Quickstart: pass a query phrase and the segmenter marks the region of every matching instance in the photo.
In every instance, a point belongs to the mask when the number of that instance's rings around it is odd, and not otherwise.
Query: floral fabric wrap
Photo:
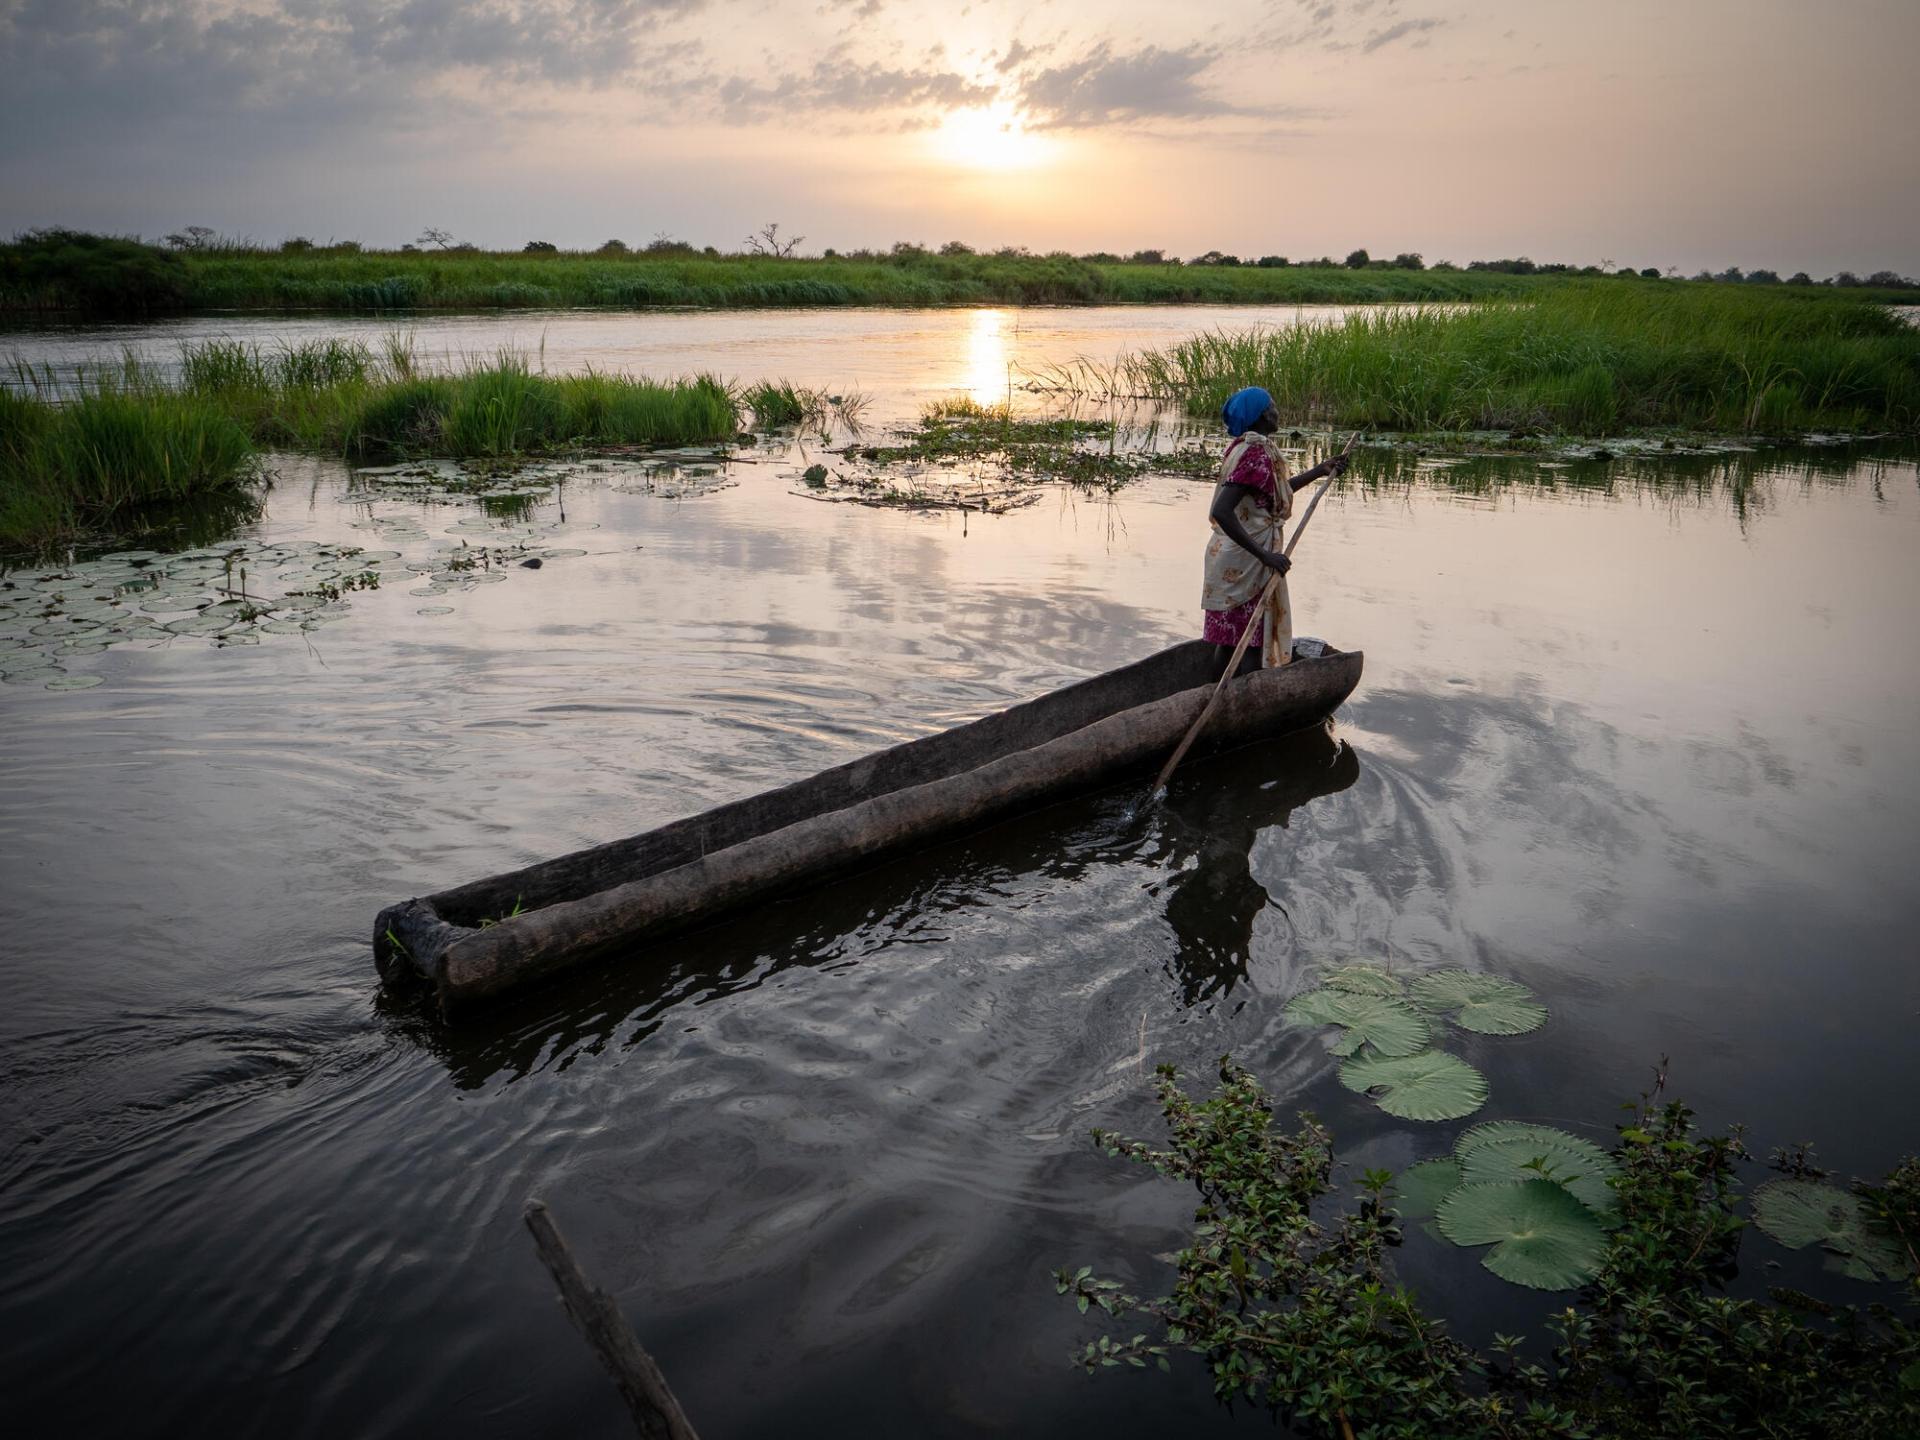
[[[1202,604],[1204,613],[1203,638],[1214,644],[1235,645],[1250,624],[1264,623],[1263,665],[1274,667],[1291,661],[1292,615],[1286,579],[1281,577],[1263,616],[1256,614],[1260,595],[1272,572],[1214,524],[1205,553]],[[1234,513],[1249,535],[1269,551],[1281,549],[1283,523],[1291,514],[1293,493],[1286,467],[1267,435],[1251,431],[1230,444],[1221,464],[1219,483],[1241,485],[1253,492],[1240,500]]]

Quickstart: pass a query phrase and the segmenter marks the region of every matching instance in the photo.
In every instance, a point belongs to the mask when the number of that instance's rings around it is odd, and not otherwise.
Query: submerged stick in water
[[[610,1297],[591,1285],[571,1253],[543,1201],[534,1198],[527,1206],[523,1216],[542,1258],[554,1278],[567,1313],[614,1380],[626,1402],[637,1433],[648,1440],[699,1440],[657,1364],[642,1346]]]

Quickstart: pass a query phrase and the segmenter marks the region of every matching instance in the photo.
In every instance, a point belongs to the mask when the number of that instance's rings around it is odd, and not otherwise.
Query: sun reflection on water
[[[999,404],[1007,399],[1011,381],[1011,359],[1006,330],[1007,312],[997,309],[983,309],[973,312],[967,339],[968,347],[964,383],[971,398],[981,405]]]

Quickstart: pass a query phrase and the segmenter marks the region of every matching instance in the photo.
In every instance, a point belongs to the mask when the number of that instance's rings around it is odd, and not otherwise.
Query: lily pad
[[[1429,1038],[1429,1028],[1424,1018],[1401,1001],[1382,996],[1325,988],[1298,995],[1287,1007],[1287,1016],[1299,1023],[1341,1025],[1346,1031],[1332,1046],[1336,1054],[1353,1055],[1367,1044],[1385,1056],[1408,1056],[1424,1048]]]
[[[167,623],[163,628],[176,634],[191,635],[213,635],[228,628],[235,622],[231,617],[214,614],[200,614]]]
[[[1446,1052],[1429,1050],[1403,1057],[1365,1055],[1346,1060],[1340,1068],[1340,1081],[1350,1089],[1371,1096],[1387,1113],[1403,1119],[1433,1121],[1463,1118],[1484,1104],[1488,1094],[1487,1081],[1474,1067]]]
[[[1526,1033],[1538,1028],[1548,1019],[1548,1012],[1524,986],[1502,977],[1459,969],[1448,969],[1417,977],[1410,986],[1410,998],[1416,1006],[1433,1013],[1452,1013],[1454,1021],[1463,1028],[1482,1034],[1509,1035]]]
[[[95,674],[61,674],[48,681],[44,688],[51,691],[66,691],[93,688],[103,682],[103,677]]]
[[[1398,1173],[1393,1182],[1395,1205],[1404,1219],[1414,1220],[1433,1218],[1444,1199],[1462,1183],[1462,1170],[1458,1161],[1449,1156],[1417,1163]]]
[[[1400,978],[1380,967],[1362,962],[1354,962],[1331,970],[1321,977],[1324,985],[1358,994],[1393,997],[1401,997],[1404,988]]]
[[[1607,1238],[1592,1212],[1563,1187],[1545,1179],[1485,1184],[1463,1184],[1440,1203],[1436,1219],[1444,1236],[1461,1246],[1493,1245],[1483,1262],[1488,1270],[1514,1283],[1536,1289],[1557,1290],[1574,1288],[1594,1278],[1604,1258]]]
[[[423,616],[440,616],[454,613],[454,607],[446,606],[424,606],[417,609],[416,613]]]
[[[1755,1223],[1766,1234],[1791,1250],[1819,1243],[1838,1270],[1856,1279],[1897,1279],[1906,1273],[1905,1255],[1891,1238],[1870,1229],[1858,1197],[1837,1187],[1817,1181],[1791,1178],[1768,1182],[1755,1192],[1753,1203]]]
[[[1585,1139],[1551,1127],[1500,1120],[1471,1128],[1455,1144],[1464,1183],[1478,1184],[1543,1179],[1562,1185],[1604,1221],[1612,1216],[1615,1196],[1608,1182],[1620,1173],[1616,1162],[1604,1150]]]

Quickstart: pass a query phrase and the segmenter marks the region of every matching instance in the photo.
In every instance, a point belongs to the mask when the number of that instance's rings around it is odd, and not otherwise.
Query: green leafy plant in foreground
[[[1178,1254],[1173,1292],[1147,1300],[1085,1268],[1055,1272],[1059,1292],[1116,1320],[1146,1316],[1155,1332],[1095,1339],[1075,1359],[1088,1369],[1170,1367],[1173,1353],[1188,1350],[1209,1365],[1217,1398],[1263,1404],[1307,1432],[1360,1440],[1388,1437],[1697,1437],[1920,1434],[1920,1334],[1908,1316],[1878,1303],[1864,1312],[1776,1288],[1765,1300],[1724,1294],[1746,1228],[1735,1167],[1748,1157],[1738,1136],[1701,1136],[1686,1105],[1663,1098],[1664,1076],[1634,1106],[1611,1155],[1557,1131],[1500,1122],[1470,1130],[1447,1162],[1455,1173],[1409,1180],[1375,1170],[1362,1177],[1358,1206],[1327,1213],[1334,1165],[1330,1132],[1304,1114],[1292,1132],[1277,1124],[1270,1097],[1251,1073],[1224,1058],[1213,1098],[1190,1098],[1172,1066],[1159,1068],[1158,1094],[1173,1144],[1164,1151],[1096,1129],[1093,1139],[1107,1152],[1193,1183],[1201,1195],[1192,1242]],[[1561,1261],[1569,1245],[1532,1243],[1539,1228],[1571,1224],[1598,1253],[1598,1270],[1581,1303],[1544,1317],[1552,1342],[1541,1362],[1524,1358],[1524,1340],[1499,1336],[1486,1355],[1456,1340],[1391,1273],[1390,1250],[1402,1240],[1396,1197],[1414,1211],[1507,1185],[1517,1189],[1492,1211],[1467,1217],[1476,1240],[1516,1246],[1524,1259]],[[1879,1184],[1834,1192],[1858,1204],[1847,1223],[1882,1259],[1904,1255],[1908,1305],[1920,1295],[1920,1161],[1908,1160]],[[1573,1187],[1584,1179],[1587,1200],[1612,1193],[1604,1231],[1576,1218],[1595,1214]],[[1463,1185],[1470,1167],[1494,1179]]]

